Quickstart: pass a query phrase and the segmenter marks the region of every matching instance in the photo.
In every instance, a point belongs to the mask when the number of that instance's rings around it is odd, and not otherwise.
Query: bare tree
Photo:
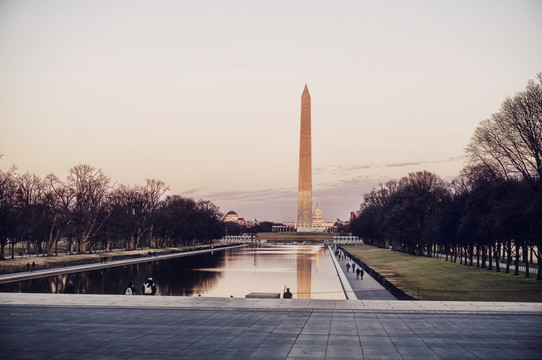
[[[110,237],[114,237],[122,243],[122,247],[129,250],[134,248],[134,233],[136,218],[136,200],[138,191],[136,187],[132,188],[124,185],[120,185],[111,192],[108,197],[109,206],[111,209],[111,215],[108,222],[109,234],[106,247],[110,249]]]
[[[144,193],[147,199],[148,207],[148,222],[150,235],[150,247],[157,247],[157,241],[156,237],[155,228],[157,220],[157,215],[159,210],[161,197],[170,189],[164,182],[160,180],[150,179],[146,179],[146,185],[144,189]]]
[[[45,201],[49,214],[50,224],[48,237],[46,246],[48,255],[52,255],[53,247],[56,247],[62,235],[66,235],[65,230],[72,223],[71,211],[74,200],[74,193],[68,188],[66,184],[61,181],[53,174],[48,174],[44,180],[45,186]],[[71,252],[71,239],[69,240],[67,250]]]
[[[476,130],[466,150],[470,166],[483,166],[496,177],[500,177],[508,179],[520,177],[532,183],[542,178],[542,73],[537,74],[538,82],[530,80],[525,91],[517,94],[512,98],[508,98],[503,102],[500,112],[492,115],[490,119],[482,121]]]
[[[75,228],[76,236],[79,243],[79,252],[86,252],[91,250],[91,241],[95,238],[110,214],[104,206],[107,194],[110,189],[110,181],[109,177],[105,175],[101,169],[98,170],[89,165],[84,165],[80,164],[70,169],[66,182],[68,188],[74,198],[72,211],[73,221]]]
[[[46,239],[47,225],[45,204],[44,183],[37,175],[27,172],[24,174],[16,177],[18,202],[17,210],[17,214],[19,218],[18,225],[18,230],[19,240],[26,242],[26,247],[29,252],[31,243],[37,251],[44,253],[42,245]]]
[[[145,192],[145,188],[138,186],[131,187],[123,185],[119,185],[109,196],[109,200],[112,211],[112,220],[114,227],[114,233],[124,242],[123,247],[127,250],[135,249],[140,247],[142,239],[149,226],[148,222],[149,214],[149,204]]]
[[[5,247],[9,240],[13,235],[15,224],[15,219],[13,209],[16,204],[17,190],[17,185],[15,180],[16,172],[16,167],[14,165],[6,171],[0,169],[0,261],[5,259],[4,255]]]

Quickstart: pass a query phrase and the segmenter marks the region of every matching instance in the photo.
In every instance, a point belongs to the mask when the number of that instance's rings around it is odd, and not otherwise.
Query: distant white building
[[[229,211],[226,215],[224,219],[224,222],[234,222],[242,226],[247,226],[247,223],[245,219],[244,218],[240,218],[237,213],[233,211]]]
[[[324,222],[323,215],[319,207],[318,202],[312,216],[312,232],[337,232],[337,227],[334,222]],[[274,224],[272,232],[295,232],[297,227],[297,222],[286,222],[279,224]]]

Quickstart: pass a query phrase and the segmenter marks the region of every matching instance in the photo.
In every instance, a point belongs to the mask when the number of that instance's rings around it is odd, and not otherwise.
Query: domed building
[[[316,207],[312,215],[312,226],[321,226],[323,223],[323,215],[320,209],[319,208],[319,204],[317,203]]]
[[[230,211],[225,215],[224,222],[234,222],[242,226],[246,226],[248,225],[246,220],[244,218],[240,218],[237,213],[233,211]]]
[[[314,211],[313,210],[312,219],[312,231],[315,232],[334,232],[336,231],[336,227],[334,223],[330,222],[325,222],[323,216],[323,215],[319,207],[319,206],[318,202]]]
[[[225,216],[224,222],[237,222],[239,218],[239,217],[237,213],[233,211],[229,211]]]

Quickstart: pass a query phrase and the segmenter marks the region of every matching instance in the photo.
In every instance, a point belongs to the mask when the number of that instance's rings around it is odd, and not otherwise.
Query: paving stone
[[[338,346],[328,345],[326,352],[326,359],[330,357],[334,357],[341,356],[345,359],[351,358],[358,359],[363,356],[361,347],[358,343],[358,346]]]
[[[448,360],[457,359],[471,359],[473,360],[478,359],[477,356],[467,350],[457,346],[453,347],[440,347],[432,346],[431,348],[439,358]]]

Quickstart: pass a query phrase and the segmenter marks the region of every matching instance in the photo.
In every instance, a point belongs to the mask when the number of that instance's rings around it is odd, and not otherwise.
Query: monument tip
[[[309,92],[307,84],[306,83],[303,91],[303,94],[301,95],[310,95]]]

